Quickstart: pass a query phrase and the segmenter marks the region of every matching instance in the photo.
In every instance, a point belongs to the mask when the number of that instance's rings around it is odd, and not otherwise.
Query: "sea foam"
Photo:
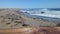
[[[34,11],[26,11],[28,12],[32,15],[42,16],[51,17],[56,18],[60,18],[60,11],[52,11],[45,9],[44,10]],[[45,13],[40,13],[43,12]]]

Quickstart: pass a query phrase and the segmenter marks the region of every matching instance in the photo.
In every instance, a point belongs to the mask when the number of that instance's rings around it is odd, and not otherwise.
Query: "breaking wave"
[[[31,14],[29,15],[33,15],[42,16],[51,17],[56,18],[60,18],[60,11],[53,11],[45,9],[41,10],[35,11],[28,11],[26,12]]]

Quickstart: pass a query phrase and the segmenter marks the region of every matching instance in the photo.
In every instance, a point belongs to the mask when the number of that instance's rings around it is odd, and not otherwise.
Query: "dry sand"
[[[35,28],[28,28],[25,30],[24,28],[20,29],[22,28],[18,29],[12,29],[0,30],[0,34],[60,34],[60,27],[39,27]]]

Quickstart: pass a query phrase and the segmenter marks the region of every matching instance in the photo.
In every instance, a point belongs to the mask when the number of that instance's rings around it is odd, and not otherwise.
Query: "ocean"
[[[42,19],[54,21],[56,21],[60,22],[60,9],[56,8],[50,8],[48,9],[28,9],[22,10],[25,14],[25,15],[35,18],[37,18],[40,19],[38,18]]]

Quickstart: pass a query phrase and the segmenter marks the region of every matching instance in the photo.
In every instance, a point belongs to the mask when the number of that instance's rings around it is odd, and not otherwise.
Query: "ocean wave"
[[[33,15],[42,16],[51,17],[56,18],[60,18],[60,15],[56,15],[48,14],[30,14]]]
[[[32,11],[28,10],[29,11],[25,10],[22,10],[22,12],[32,15],[43,16],[56,18],[60,18],[60,11],[53,11],[46,9],[41,9],[39,10],[30,10]]]

